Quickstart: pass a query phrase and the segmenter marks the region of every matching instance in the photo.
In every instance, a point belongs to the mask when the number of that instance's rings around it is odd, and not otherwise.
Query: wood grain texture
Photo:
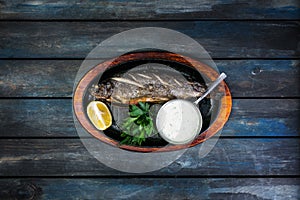
[[[202,1],[196,0],[155,1],[111,0],[98,1],[64,0],[47,1],[39,0],[23,1],[0,0],[0,195],[0,199],[94,199],[98,198],[113,199],[141,199],[145,198],[178,199],[300,199],[299,113],[300,107],[299,99],[300,17],[299,1],[294,0],[241,1],[225,0]],[[81,62],[93,48],[106,38],[122,31],[145,26],[165,27],[179,31],[195,39],[215,58],[220,69],[228,74],[227,82],[234,98],[244,97],[246,99],[234,99],[232,113],[215,148],[203,159],[199,158],[198,147],[191,148],[179,159],[169,166],[159,171],[143,175],[122,173],[107,167],[99,162],[87,151],[78,137],[73,123],[71,99],[56,99],[71,97],[74,79]],[[108,51],[117,52],[120,47],[111,47]],[[24,58],[29,60],[13,60],[16,58]],[[272,99],[258,99],[265,96]],[[52,60],[56,58],[67,60]]]
[[[126,30],[141,27],[160,27],[172,29],[183,33],[191,37],[200,43],[210,54],[214,58],[299,58],[299,33],[300,27],[298,22],[294,21],[286,21],[282,22],[270,21],[231,21],[230,23],[226,21],[181,21],[157,22],[153,21],[95,22],[10,22],[2,21],[0,24],[0,58],[85,58],[90,51],[103,40],[113,35]],[[119,46],[113,46],[107,49],[107,52],[118,52],[121,50]],[[184,52],[188,49],[180,48],[180,51]],[[100,58],[104,55],[99,55]]]
[[[151,175],[181,175],[192,176],[199,175],[204,176],[221,175],[225,176],[236,175],[299,175],[300,167],[299,163],[300,159],[299,152],[299,139],[265,139],[267,138],[255,139],[220,139],[211,152],[204,158],[199,158],[199,148],[195,147],[190,148],[177,160],[169,166],[158,171],[159,172],[145,173]],[[122,174],[126,174],[132,176],[138,176],[138,174],[130,174],[119,172],[102,164],[91,155],[85,148],[80,139],[8,139],[4,140],[0,140],[0,144],[2,148],[0,155],[1,160],[0,167],[0,176],[7,177],[16,176],[117,176]],[[113,158],[115,155],[109,155]]]
[[[76,74],[82,62],[81,60],[0,60],[0,97],[72,97],[73,86]],[[300,97],[299,81],[300,79],[300,71],[299,60],[215,60],[215,62],[221,72],[225,72],[228,76],[226,80],[233,97]]]
[[[37,20],[44,19],[79,19],[108,20],[120,20],[137,19],[142,20],[149,19],[154,20],[177,19],[259,19],[299,19],[299,3],[295,0],[283,0],[251,1],[246,1],[222,0],[204,1],[190,0],[182,1],[178,0],[168,1],[133,1],[135,0],[119,1],[112,0],[98,1],[89,0],[87,1],[72,0],[44,1],[29,1],[17,0],[15,1],[5,0],[0,1],[0,19],[20,19],[18,20],[31,19]]]
[[[30,136],[37,137],[43,136],[44,137],[57,137],[76,136],[76,131],[74,125],[72,114],[72,100],[57,100],[53,99],[45,100],[34,100],[28,99],[26,100],[0,100],[1,107],[0,112],[0,122],[1,126],[0,131],[2,136],[11,137],[26,137]]]
[[[143,178],[109,179],[104,178],[100,179],[95,178],[91,179],[78,178],[74,179],[67,179],[57,178],[55,179],[32,178],[28,179],[0,179],[0,199],[7,199],[91,199],[91,200],[100,198],[107,199],[143,199],[147,198],[156,199],[172,199],[176,200],[185,199],[225,199],[238,200],[243,199],[254,200],[258,199],[273,200],[273,199],[282,200],[287,198],[290,200],[296,200],[300,198],[299,193],[300,188],[299,183],[300,178],[238,178],[234,179],[230,178],[181,178],[177,179],[151,178]]]
[[[0,137],[7,137],[11,138],[20,137],[78,137],[74,125],[72,114],[72,99],[49,99],[45,100],[35,99],[2,99],[0,102]],[[300,104],[297,99],[234,99],[231,115],[222,132],[222,136],[241,136],[246,137],[261,136],[299,136],[299,120]]]
[[[71,97],[73,90],[73,86],[76,74],[82,61],[73,61],[63,60],[64,61],[55,60],[0,60],[0,96],[3,97]]]

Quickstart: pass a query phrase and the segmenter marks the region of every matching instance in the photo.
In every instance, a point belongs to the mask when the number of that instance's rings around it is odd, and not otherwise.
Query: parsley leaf
[[[147,103],[139,102],[138,105],[130,105],[129,108],[129,117],[125,119],[121,126],[122,130],[122,134],[121,135],[124,139],[120,142],[121,146],[122,144],[133,145],[138,145],[140,146],[144,141],[145,143],[146,138],[157,132],[154,128],[154,124],[152,119],[150,116],[150,105]]]

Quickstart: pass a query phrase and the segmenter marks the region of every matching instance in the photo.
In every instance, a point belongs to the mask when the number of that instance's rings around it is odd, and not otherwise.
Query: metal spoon
[[[217,86],[219,85],[221,81],[227,77],[225,73],[222,73],[208,88],[206,92],[199,98],[195,102],[191,102],[186,100],[180,99],[175,99],[168,102],[163,105],[159,110],[156,119],[156,123],[157,129],[161,137],[171,144],[186,144],[193,141],[200,131],[201,130],[203,121],[201,113],[197,105],[202,100]]]
[[[224,73],[221,73],[219,77],[211,84],[203,95],[194,102],[197,106],[198,104],[201,100],[202,100],[217,86],[222,82],[220,81],[222,81],[228,76]]]

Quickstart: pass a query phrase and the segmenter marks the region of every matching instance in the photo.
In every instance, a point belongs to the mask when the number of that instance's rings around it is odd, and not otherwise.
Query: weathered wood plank
[[[0,99],[0,137],[48,137],[78,137],[74,126],[72,114],[72,99],[50,99],[46,100],[30,99]],[[222,136],[241,136],[245,137],[260,136],[299,136],[299,130],[298,119],[300,107],[299,100],[295,99],[260,99],[233,99],[233,105],[232,112],[230,117],[222,132]]]
[[[81,64],[82,60],[0,60],[0,97],[72,97],[73,86],[76,74]],[[233,97],[299,97],[300,93],[299,84],[296,84],[300,78],[300,69],[298,60],[216,60],[215,62],[220,71],[226,72],[228,76],[226,80],[232,93]]]
[[[3,97],[72,97],[73,87],[76,75],[82,61],[78,60],[32,60],[0,60],[0,96]]]
[[[77,136],[73,120],[72,113],[72,101],[68,99],[69,100],[57,100],[53,99],[45,100],[29,100],[0,100],[1,109],[0,110],[0,132],[2,136],[7,137],[31,137],[29,136],[38,137],[56,137]]]
[[[3,0],[0,3],[0,19],[75,19],[87,19],[106,20],[115,19],[119,20],[132,19],[149,19],[153,20],[166,19],[299,19],[299,5],[296,0],[289,1],[281,0],[280,1],[270,0],[265,2],[257,1],[235,1],[231,0],[211,1],[202,1],[192,0],[182,1],[178,0],[168,1],[133,1],[135,0],[119,1],[110,0],[104,1],[95,1],[89,0],[84,2],[76,0],[40,1],[27,1],[19,0],[15,1]]]
[[[282,200],[287,199],[292,200],[296,200],[300,198],[300,193],[299,178],[238,178],[234,179],[230,178],[214,178],[210,179],[202,178],[185,178],[175,179],[153,178],[109,179],[102,178],[100,179],[85,179],[81,178],[71,179],[64,179],[58,178],[54,179],[37,178],[33,179],[0,179],[0,198],[5,199],[94,199],[126,199],[143,199],[147,198],[156,199],[228,199],[236,200],[245,199],[272,199]]]
[[[250,139],[220,139],[216,145],[208,155],[203,158],[199,158],[199,148],[196,147],[188,149],[183,156],[167,167],[162,169],[157,172],[147,173],[154,175],[199,175],[203,176],[224,175],[299,175],[300,169],[299,161],[300,159],[299,152],[300,148],[299,143],[299,139],[256,139],[252,138]],[[84,176],[117,176],[126,173],[122,173],[107,167],[94,158],[85,148],[79,139],[2,139],[0,142],[2,149],[0,153],[0,176]],[[138,174],[125,174],[135,176]],[[114,157],[114,155],[109,156]]]
[[[226,81],[231,91],[233,97],[299,97],[300,91],[299,83],[300,77],[300,65],[299,60],[275,60],[271,61],[267,60],[250,60],[220,61],[215,61],[221,72],[223,71],[228,74]]]
[[[181,32],[193,38],[201,44],[210,53],[213,58],[299,58],[299,23],[295,21],[276,22],[268,21],[199,21],[171,21],[167,22],[163,21],[158,22],[154,21],[106,22],[8,22],[2,21],[0,24],[0,58],[85,58],[90,51],[103,40],[117,33],[134,28],[141,27],[161,27],[173,29]],[[107,52],[119,52],[121,47],[112,47],[107,49]],[[179,49],[183,52],[187,51],[184,47]],[[104,55],[99,55],[100,58]]]

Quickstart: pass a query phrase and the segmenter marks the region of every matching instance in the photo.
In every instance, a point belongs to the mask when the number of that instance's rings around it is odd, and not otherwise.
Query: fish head
[[[114,84],[112,80],[107,80],[100,83],[101,84],[92,85],[92,87],[90,89],[90,94],[96,98],[98,100],[104,100],[109,101],[110,98],[112,94],[114,86]]]

